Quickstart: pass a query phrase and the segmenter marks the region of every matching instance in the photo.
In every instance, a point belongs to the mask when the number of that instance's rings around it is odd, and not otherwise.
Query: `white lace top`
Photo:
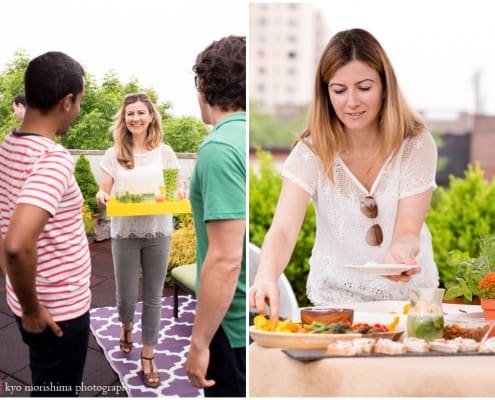
[[[153,150],[140,154],[134,154],[135,167],[131,169],[124,168],[117,160],[114,146],[108,149],[105,153],[100,166],[105,172],[112,176],[114,181],[113,192],[155,193],[158,188],[163,185],[163,168],[179,168],[179,163],[176,155],[169,145],[162,144]],[[155,216],[119,217],[111,217],[110,234],[112,239],[135,238],[153,238],[163,236],[168,236],[172,234],[172,215],[157,215]]]
[[[419,136],[405,140],[397,156],[384,164],[369,192],[364,187],[351,172],[341,158],[337,157],[334,164],[334,184],[324,175],[320,159],[303,143],[298,143],[285,162],[282,175],[309,193],[314,203],[316,215],[316,228],[315,241],[309,262],[310,270],[307,282],[307,296],[314,305],[340,304],[354,302],[384,300],[408,300],[410,287],[438,287],[438,273],[433,257],[431,237],[427,225],[423,225],[420,235],[420,251],[417,257],[418,262],[422,269],[421,273],[413,276],[408,283],[394,282],[380,276],[362,273],[345,267],[346,264],[360,264],[370,261],[382,262],[391,241],[396,218],[399,199],[414,195],[436,187],[435,178],[437,151],[433,138],[428,132]],[[369,246],[364,239],[366,232],[373,222],[360,212],[360,199],[367,195],[375,196],[378,207],[378,215],[375,222],[381,225],[383,232],[383,243],[379,246]]]

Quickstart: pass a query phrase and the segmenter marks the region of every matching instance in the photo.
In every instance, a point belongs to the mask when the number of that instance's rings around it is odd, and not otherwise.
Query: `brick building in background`
[[[439,134],[442,140],[442,144],[439,148],[439,157],[445,157],[446,161],[444,168],[439,170],[437,176],[437,182],[442,185],[448,184],[448,175],[451,174],[459,177],[463,177],[468,164],[474,164],[479,163],[480,167],[485,171],[485,178],[489,180],[495,177],[495,116],[484,115],[480,114],[470,114],[465,112],[461,112],[454,118],[436,118],[426,113],[423,114],[431,132]]]
[[[495,116],[481,115],[474,116],[474,127],[471,135],[470,144],[470,162],[473,163],[477,161],[479,162],[481,167],[485,172],[485,178],[492,179],[495,177]]]

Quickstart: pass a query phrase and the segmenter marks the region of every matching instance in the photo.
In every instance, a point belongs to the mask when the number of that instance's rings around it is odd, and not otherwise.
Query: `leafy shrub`
[[[6,63],[2,71],[0,71],[0,142],[2,141],[4,136],[10,132],[15,127],[19,125],[19,122],[15,119],[12,107],[12,98],[19,93],[24,92],[24,74],[30,59],[29,55],[23,50],[17,50],[14,54],[14,58]]]
[[[281,187],[281,175],[276,169],[270,153],[265,151],[257,151],[259,169],[257,173],[250,166],[249,171],[249,232],[250,242],[255,244],[260,247],[271,224]]]
[[[250,242],[260,247],[271,224],[280,192],[282,179],[273,162],[272,157],[269,152],[259,150],[257,153],[259,169],[257,173],[250,167],[249,194],[249,226]],[[300,306],[308,305],[310,304],[306,296],[306,282],[309,269],[309,260],[314,242],[315,224],[315,214],[313,204],[310,203],[306,212],[305,218],[293,253],[289,263],[284,272],[290,282]]]
[[[82,114],[78,117],[77,121],[68,131],[62,140],[64,147],[71,149],[107,149],[113,145],[113,139],[111,134],[109,131],[110,120],[106,119],[105,115],[100,111],[95,109],[87,113]]]
[[[460,252],[467,252],[468,257],[476,257],[480,252],[480,238],[489,236],[495,232],[495,183],[484,179],[483,172],[479,166],[469,165],[464,178],[457,178],[451,175],[449,188],[439,188],[428,214],[426,221],[432,235],[434,255],[437,266],[439,270],[441,285],[448,286],[450,282],[456,282],[456,268],[455,263],[449,263],[449,251],[456,249]]]
[[[191,214],[178,214],[181,216],[177,220],[178,222],[176,227],[172,234],[172,240],[167,275],[166,280],[166,284],[171,285],[172,283],[170,272],[175,267],[194,263],[196,259],[196,243],[193,219]]]
[[[98,191],[98,185],[94,176],[91,170],[90,163],[88,159],[82,153],[76,161],[74,175],[76,179],[81,191],[84,198],[84,203],[88,205],[89,208],[92,213],[98,213],[99,211],[96,200],[96,194]]]
[[[96,222],[94,218],[93,219],[93,214],[87,204],[83,204],[82,210],[82,214],[85,231],[86,235],[89,236],[93,235],[94,231],[96,227]]]
[[[207,127],[200,121],[192,117],[181,117],[179,118],[169,118],[163,121],[164,141],[166,144],[170,145],[175,152],[183,152],[196,153],[203,140],[208,133]]]

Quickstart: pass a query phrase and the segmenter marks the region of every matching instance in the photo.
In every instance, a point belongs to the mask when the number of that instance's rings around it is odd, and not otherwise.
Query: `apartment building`
[[[308,104],[312,95],[315,68],[322,51],[330,36],[321,14],[311,3],[251,3],[250,8],[250,48],[249,52],[250,74],[249,86],[250,100],[256,101],[265,113],[281,116],[288,113],[292,114],[301,107]]]

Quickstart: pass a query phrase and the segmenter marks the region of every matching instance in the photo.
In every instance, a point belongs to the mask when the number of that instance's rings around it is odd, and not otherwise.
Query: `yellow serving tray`
[[[189,200],[185,199],[174,201],[155,202],[143,203],[118,203],[115,196],[111,196],[108,201],[106,209],[106,215],[110,217],[119,216],[140,216],[151,215],[170,214],[191,213],[191,206]]]

